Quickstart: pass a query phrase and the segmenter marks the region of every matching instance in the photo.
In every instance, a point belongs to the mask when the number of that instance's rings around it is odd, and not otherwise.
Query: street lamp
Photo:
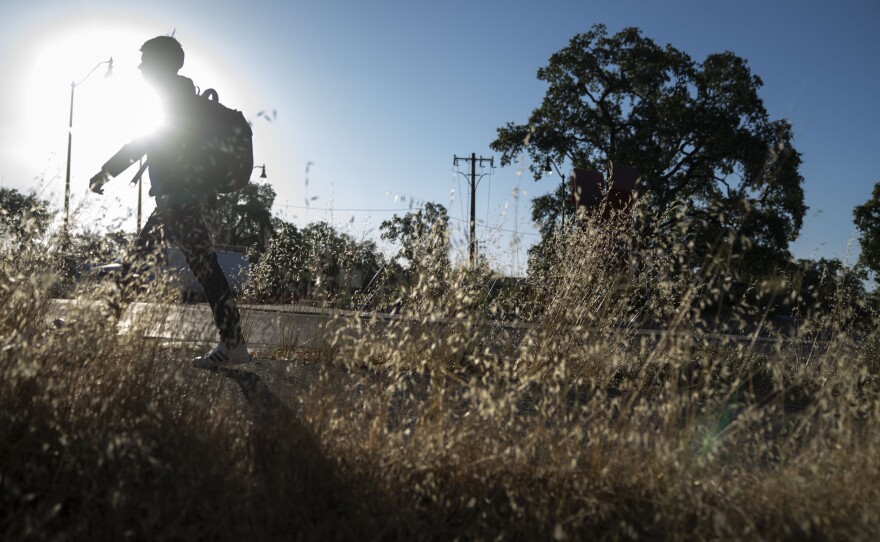
[[[83,83],[87,79],[102,65],[107,64],[108,67],[104,77],[111,77],[113,69],[113,59],[112,56],[109,60],[100,62],[78,82],[71,82],[68,137],[67,156],[64,209],[64,235],[66,236],[68,232],[69,218],[70,178],[73,118],[73,112],[75,88]]]
[[[251,169],[256,169],[260,168],[262,170],[259,178],[266,179],[267,177],[265,168],[265,164],[261,165],[255,166]]]
[[[565,184],[566,180],[565,175],[558,171],[558,167],[553,163],[549,157],[544,160],[543,173],[547,176],[552,176],[554,167],[556,167],[561,179],[561,203],[560,216],[562,225],[564,228],[565,220],[565,207],[566,193]]]

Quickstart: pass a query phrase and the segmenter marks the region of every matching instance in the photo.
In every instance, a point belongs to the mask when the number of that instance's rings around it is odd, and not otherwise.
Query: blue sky
[[[453,219],[466,219],[466,182],[453,168],[453,155],[489,155],[496,128],[509,121],[524,122],[543,97],[544,87],[534,73],[575,34],[603,22],[611,32],[634,25],[660,44],[670,43],[700,61],[709,53],[729,50],[747,59],[753,72],[765,81],[760,93],[772,118],[788,118],[794,125],[796,148],[802,153],[808,214],[800,237],[791,247],[797,257],[854,257],[852,207],[867,200],[880,172],[876,159],[880,145],[880,106],[877,102],[880,5],[877,1],[806,2],[576,1],[510,2],[494,1],[402,2],[306,1],[196,2],[156,0],[149,3],[97,0],[0,1],[0,66],[5,76],[0,114],[0,174],[3,186],[37,190],[61,206],[70,80],[78,80],[100,61],[113,55],[119,81],[136,80],[137,48],[147,38],[175,30],[188,55],[182,73],[193,77],[197,85],[217,88],[222,100],[254,120],[257,163],[264,163],[278,198],[275,213],[299,224],[323,218],[358,237],[377,237],[380,221],[427,200],[446,204]],[[135,193],[124,174],[102,200],[86,192],[87,179],[126,137],[119,125],[132,87],[95,77],[77,89],[72,183],[75,201],[88,223],[134,228]],[[478,235],[496,268],[523,270],[525,249],[537,238],[529,219],[531,198],[551,190],[558,177],[534,183],[524,164],[494,170],[481,181],[477,197]],[[466,254],[465,222],[455,220],[457,252]],[[256,114],[263,110],[278,112],[272,123]],[[513,230],[521,234],[521,243],[512,242]]]

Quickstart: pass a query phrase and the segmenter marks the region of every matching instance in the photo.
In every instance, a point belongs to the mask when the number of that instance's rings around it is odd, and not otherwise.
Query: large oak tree
[[[549,84],[543,101],[524,124],[509,123],[498,129],[492,148],[501,153],[502,165],[514,163],[525,152],[530,157],[536,181],[547,163],[606,172],[609,162],[636,166],[642,176],[642,203],[647,213],[640,230],[649,239],[674,225],[664,218],[673,207],[684,203],[696,254],[708,253],[720,238],[749,239],[734,248],[755,262],[782,262],[789,257],[787,246],[798,235],[806,209],[803,199],[800,155],[792,146],[792,127],[786,120],[771,120],[758,93],[763,81],[751,72],[744,59],[730,52],[710,54],[700,63],[671,45],[660,46],[633,27],[610,36],[604,25],[596,25],[588,32],[574,36],[567,47],[552,55],[547,65],[538,70],[537,77]],[[535,201],[532,213],[546,235],[562,220],[561,213],[574,211],[571,200],[560,189]]]

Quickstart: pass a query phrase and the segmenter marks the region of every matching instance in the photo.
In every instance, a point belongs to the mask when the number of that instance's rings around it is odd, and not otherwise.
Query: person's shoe
[[[213,349],[210,353],[204,356],[193,359],[192,364],[198,368],[202,368],[211,369],[249,363],[251,361],[245,342],[234,348],[229,348],[225,341],[221,341],[218,346]]]

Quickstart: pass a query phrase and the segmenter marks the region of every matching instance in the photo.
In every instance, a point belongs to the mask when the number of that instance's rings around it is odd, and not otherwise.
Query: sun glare
[[[112,211],[126,217],[138,200],[126,181],[134,175],[136,165],[120,176],[121,180],[109,184],[103,197],[97,198],[88,191],[88,181],[121,146],[135,138],[156,132],[164,120],[159,98],[137,70],[141,60],[140,48],[144,41],[158,35],[166,35],[174,28],[165,22],[109,15],[105,18],[46,20],[41,27],[32,29],[22,41],[15,59],[19,70],[8,80],[10,92],[5,97],[14,107],[9,124],[16,127],[16,141],[3,149],[3,154],[29,174],[35,190],[55,203],[60,209],[63,204],[69,155],[71,209],[82,203],[84,207],[118,201]],[[223,59],[218,57],[210,39],[203,43],[204,36],[191,30],[177,33],[184,46],[187,61],[181,74],[191,78],[200,88],[219,88],[222,99],[238,104],[244,101],[234,78],[229,76]],[[112,57],[112,74],[106,75]],[[72,131],[68,129],[72,110]],[[68,153],[68,132],[71,136]]]
[[[44,33],[44,38],[35,44],[29,75],[24,83],[23,113],[26,127],[22,142],[26,154],[36,160],[44,160],[47,148],[57,148],[57,137],[66,138],[71,109],[71,86],[74,82],[72,112],[73,122],[72,163],[95,170],[120,146],[133,138],[149,134],[160,126],[163,117],[159,101],[152,89],[142,79],[137,69],[140,59],[138,48],[149,32],[105,24],[92,24],[67,27]],[[108,60],[113,57],[112,75],[108,73]]]
[[[108,134],[120,137],[138,137],[151,134],[157,130],[164,122],[164,115],[161,103],[153,88],[140,79],[140,75],[114,81],[107,90],[104,108],[100,115]]]

